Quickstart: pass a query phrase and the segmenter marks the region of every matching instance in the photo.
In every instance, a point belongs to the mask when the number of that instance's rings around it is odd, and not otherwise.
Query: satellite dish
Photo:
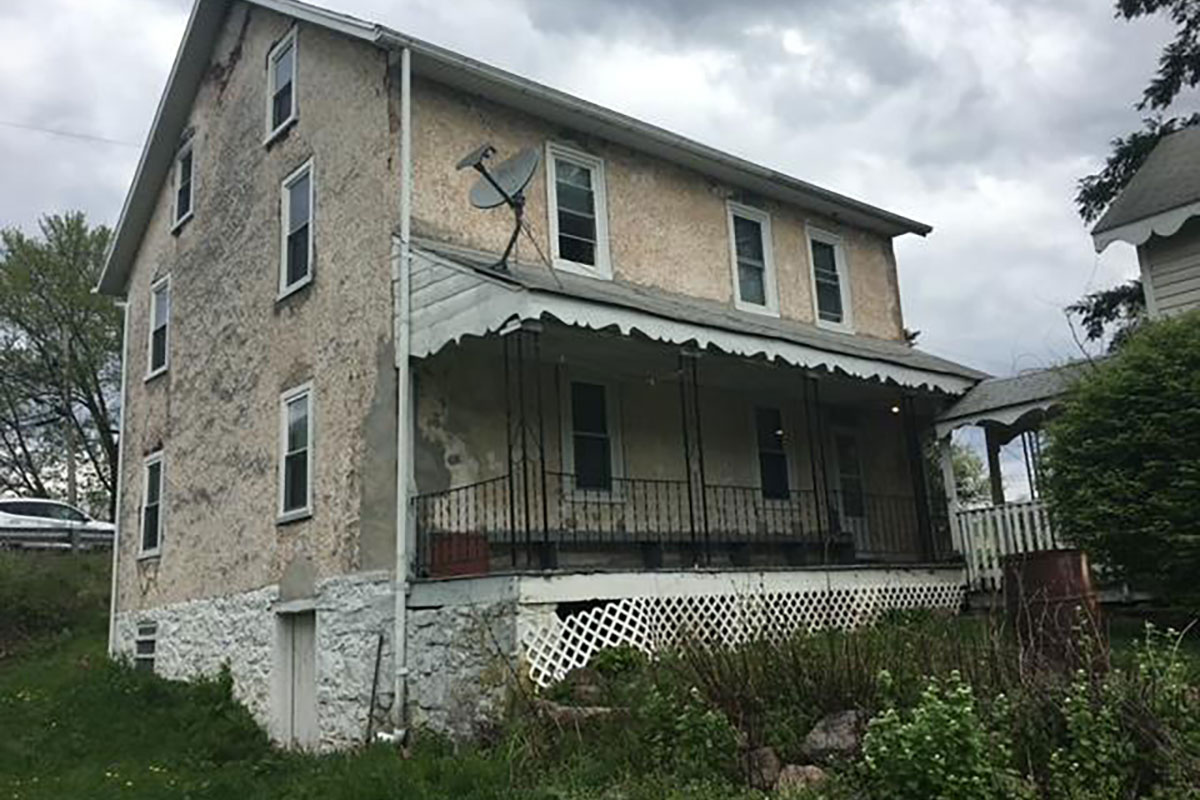
[[[470,191],[470,202],[477,208],[488,209],[506,205],[513,209],[515,220],[514,228],[501,258],[492,268],[507,272],[507,262],[521,230],[525,199],[523,192],[535,172],[540,160],[539,151],[528,146],[490,171],[485,162],[495,154],[495,148],[486,142],[469,153],[456,164],[457,169],[473,168],[481,175]]]
[[[540,161],[539,150],[527,147],[481,176],[470,191],[470,201],[476,208],[489,209],[508,203],[510,198],[514,198],[521,194],[531,179]]]

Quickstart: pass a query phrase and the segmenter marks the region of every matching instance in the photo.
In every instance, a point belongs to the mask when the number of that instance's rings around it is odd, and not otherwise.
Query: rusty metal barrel
[[[1079,549],[1060,549],[1012,555],[1004,560],[1004,594],[1008,617],[1022,644],[1052,657],[1070,659],[1081,654],[1079,649],[1085,637],[1101,638],[1100,612],[1097,594],[1093,586],[1087,555]]]

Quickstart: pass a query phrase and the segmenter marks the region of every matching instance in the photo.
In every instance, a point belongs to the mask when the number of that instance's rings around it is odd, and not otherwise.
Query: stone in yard
[[[595,670],[587,667],[573,669],[563,678],[571,690],[571,700],[578,705],[589,706],[601,705],[605,699],[602,676]]]
[[[826,715],[813,728],[806,737],[801,748],[805,756],[816,762],[826,762],[832,758],[850,758],[858,752],[868,718],[865,712],[857,710],[850,710]]]
[[[750,785],[754,788],[765,791],[774,787],[780,775],[781,763],[774,750],[770,747],[765,746],[748,750],[742,756],[742,764]]]
[[[816,765],[800,765],[790,764],[783,767],[780,773],[775,787],[778,792],[786,794],[798,791],[808,787],[817,785],[826,779],[826,772]]]

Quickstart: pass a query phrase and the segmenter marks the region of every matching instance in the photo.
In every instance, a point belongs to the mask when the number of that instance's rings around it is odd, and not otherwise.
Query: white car
[[[84,539],[94,541],[113,537],[115,527],[112,523],[94,520],[78,509],[58,500],[31,499],[0,499],[0,542],[4,541],[6,533],[17,543],[28,535],[32,542],[39,533],[60,533],[73,534],[78,532]]]

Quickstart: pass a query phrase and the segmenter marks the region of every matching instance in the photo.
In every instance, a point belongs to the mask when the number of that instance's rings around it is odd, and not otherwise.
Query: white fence
[[[997,591],[1001,588],[1004,556],[1055,549],[1061,546],[1052,529],[1047,508],[1040,500],[1032,500],[982,508],[960,509],[955,513],[960,548],[966,560],[970,589],[978,591]]]
[[[0,548],[33,549],[85,550],[98,547],[107,548],[113,546],[113,533],[86,531],[75,528],[48,528],[40,529],[0,527]]]

